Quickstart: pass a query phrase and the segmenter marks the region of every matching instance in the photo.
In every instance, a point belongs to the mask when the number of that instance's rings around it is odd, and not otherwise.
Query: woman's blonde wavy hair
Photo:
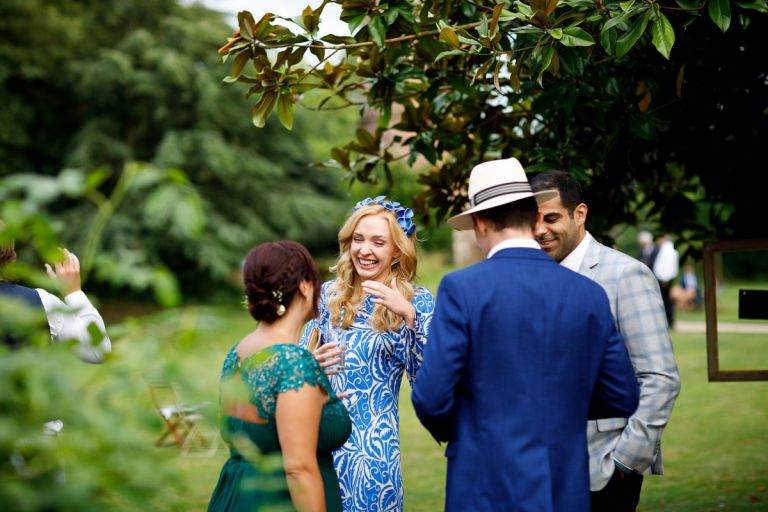
[[[414,288],[410,281],[416,276],[417,261],[415,233],[408,237],[399,226],[394,213],[377,204],[371,204],[360,208],[350,215],[339,232],[339,257],[336,263],[330,270],[338,275],[330,291],[327,307],[332,325],[340,325],[342,306],[344,310],[342,328],[348,328],[353,324],[355,315],[363,299],[361,280],[355,269],[351,254],[351,246],[354,230],[361,218],[370,215],[380,215],[388,220],[390,235],[399,254],[393,261],[385,281],[388,286],[392,278],[396,276],[398,289],[409,302],[414,298]],[[371,318],[371,328],[380,332],[399,329],[402,325],[403,318],[377,303]]]

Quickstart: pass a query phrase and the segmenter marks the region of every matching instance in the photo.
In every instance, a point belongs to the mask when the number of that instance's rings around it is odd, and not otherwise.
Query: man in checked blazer
[[[680,380],[671,342],[664,308],[657,281],[650,269],[639,261],[597,242],[586,230],[587,205],[583,201],[581,186],[571,175],[563,171],[551,170],[536,175],[530,180],[533,191],[557,190],[560,195],[539,204],[539,222],[536,229],[536,240],[553,259],[600,284],[606,292],[619,330],[623,337],[640,385],[640,402],[637,410],[629,419],[621,418],[604,419],[587,422],[590,459],[591,511],[635,511],[638,502],[644,474],[662,474],[661,437],[680,389]]]

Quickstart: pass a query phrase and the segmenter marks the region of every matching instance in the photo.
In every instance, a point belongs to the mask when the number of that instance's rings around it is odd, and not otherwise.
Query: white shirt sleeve
[[[54,342],[73,340],[77,340],[76,353],[83,361],[94,363],[103,362],[105,354],[111,352],[111,341],[108,337],[103,319],[99,313],[82,291],[73,292],[65,297],[64,301],[42,289],[36,289],[45,309],[52,338]],[[100,341],[92,339],[87,327],[94,323],[103,336]]]

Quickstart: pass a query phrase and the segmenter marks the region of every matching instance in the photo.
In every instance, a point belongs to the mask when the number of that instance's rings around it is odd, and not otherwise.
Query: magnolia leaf
[[[751,10],[755,10],[764,13],[768,13],[768,3],[764,0],[752,0],[748,2],[734,2],[737,6],[743,9]]]
[[[310,48],[310,52],[320,61],[323,61],[325,56],[325,48],[319,48],[313,47],[316,46],[324,46],[323,42],[318,40],[313,40],[311,44],[314,45]]]
[[[618,15],[611,18],[602,26],[601,30],[601,34],[606,32],[612,28],[620,24],[626,23],[631,17],[639,12],[637,8],[631,11],[624,12]]]
[[[501,59],[497,60],[493,76],[493,80],[494,86],[498,92],[502,93],[499,80],[499,73],[502,62]]]
[[[509,68],[510,78],[510,83],[514,90],[519,93],[521,90],[521,84],[519,76],[519,70],[517,66],[509,64]]]
[[[552,60],[555,53],[554,48],[548,45],[544,50],[544,53],[540,69],[537,78],[537,83],[541,86],[543,86],[543,75],[545,71],[549,68],[552,63]]]
[[[668,60],[669,60],[672,47],[675,40],[675,35],[673,27],[663,13],[658,12],[656,22],[655,20],[651,28],[652,38],[652,43],[663,56]]]
[[[533,17],[533,11],[530,6],[518,0],[515,4],[519,12],[523,14],[526,18],[527,19],[529,19]]]
[[[729,27],[731,21],[730,2],[729,0],[709,0],[708,12],[713,22],[719,27],[722,32],[726,32]]]
[[[644,33],[646,28],[652,11],[646,9],[632,24],[627,32],[617,39],[616,44],[616,56],[621,57],[627,53]]]
[[[477,79],[484,75],[487,70],[492,62],[494,61],[494,58],[490,58],[492,59],[489,59],[480,66],[477,70],[474,75],[471,83],[474,83],[476,79]]]
[[[304,28],[311,34],[314,33],[317,27],[314,23],[313,14],[314,14],[313,9],[308,5],[302,12],[301,18],[303,23]]]
[[[362,128],[358,128],[356,131],[356,135],[361,147],[367,151],[372,154],[377,154],[379,148],[376,140],[374,136],[368,131]]]
[[[254,33],[255,21],[252,14],[248,11],[240,11],[237,15],[238,22],[240,34],[247,39],[252,40],[254,37]]]
[[[283,126],[289,130],[292,130],[294,103],[292,94],[281,94],[278,99],[277,114],[279,120]]]
[[[503,9],[504,3],[500,3],[495,6],[494,5],[492,19],[489,29],[489,33],[492,35],[495,34],[498,26],[499,19],[501,15]]]
[[[462,50],[449,50],[447,51],[442,52],[436,56],[434,63],[435,62],[436,63],[441,60],[448,57],[453,56],[460,55],[464,55],[466,52]]]
[[[560,40],[563,36],[563,30],[560,28],[554,28],[552,29],[547,29],[546,32],[553,38],[557,40]]]
[[[371,38],[378,47],[383,47],[385,43],[386,27],[382,18],[380,15],[374,15],[370,20],[368,24],[368,28],[369,32]]]
[[[460,33],[458,33],[458,38],[461,43],[471,45],[477,45],[479,42],[479,40],[468,34],[466,36]]]
[[[278,92],[271,90],[267,90],[262,95],[252,109],[252,121],[255,126],[259,128],[264,127],[268,118],[272,111],[277,100]]]
[[[241,74],[244,67],[251,58],[251,54],[250,50],[244,50],[237,55],[233,62],[231,67],[230,76],[236,79]]]
[[[619,5],[622,11],[626,12],[630,10],[630,8],[634,5],[635,1],[636,0],[630,0],[628,1],[620,2]]]
[[[567,47],[588,46],[594,45],[595,41],[589,33],[579,27],[571,26],[562,30],[563,34],[560,43]]]
[[[439,39],[445,42],[454,48],[460,48],[460,43],[459,38],[456,33],[451,27],[446,27],[440,30]]]

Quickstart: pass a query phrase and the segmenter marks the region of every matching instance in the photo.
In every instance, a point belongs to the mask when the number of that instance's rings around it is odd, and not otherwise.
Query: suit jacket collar
[[[486,261],[489,261],[499,259],[535,259],[548,260],[554,262],[543,250],[531,248],[520,247],[518,248],[506,248],[499,251]]]
[[[596,240],[592,237],[579,269],[579,273],[594,280],[597,273],[600,261],[600,256],[603,246]]]

